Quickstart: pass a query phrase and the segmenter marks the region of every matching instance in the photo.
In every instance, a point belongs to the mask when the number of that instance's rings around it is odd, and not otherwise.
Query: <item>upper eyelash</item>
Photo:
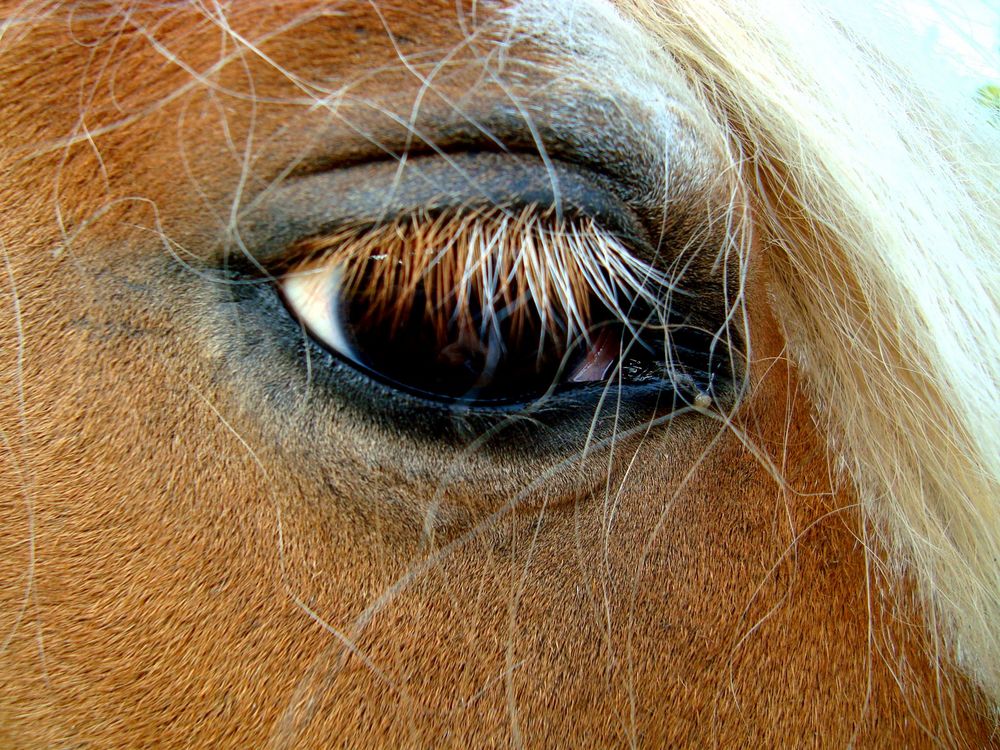
[[[363,293],[372,306],[371,315],[390,320],[404,320],[413,310],[419,291],[425,295],[423,315],[444,337],[448,330],[478,327],[483,334],[486,328],[504,323],[512,334],[537,329],[540,336],[559,335],[566,344],[589,334],[595,304],[636,336],[641,325],[666,325],[672,295],[685,293],[666,274],[635,256],[622,241],[588,217],[569,219],[557,216],[555,209],[529,206],[514,210],[499,207],[416,213],[373,227],[349,227],[299,243],[294,255],[304,259],[288,272],[299,273],[335,265],[341,267],[345,294]],[[636,322],[632,313],[637,305],[645,310],[645,320]]]

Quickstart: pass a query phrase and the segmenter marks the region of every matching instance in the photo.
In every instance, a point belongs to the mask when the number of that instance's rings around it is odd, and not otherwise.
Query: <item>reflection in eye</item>
[[[666,380],[674,367],[668,311],[673,288],[665,275],[634,257],[618,239],[600,229],[592,220],[558,221],[552,213],[530,208],[513,213],[500,209],[411,216],[372,228],[352,228],[307,242],[300,249],[307,259],[284,274],[280,285],[287,305],[314,338],[334,353],[390,385],[434,399],[470,403],[527,403],[555,391],[613,380],[630,383]]]

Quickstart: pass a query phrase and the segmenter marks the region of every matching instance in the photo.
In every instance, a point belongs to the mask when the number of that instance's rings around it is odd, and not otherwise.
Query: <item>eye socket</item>
[[[346,229],[303,243],[296,254],[304,258],[281,276],[279,286],[287,307],[317,342],[356,369],[392,387],[430,400],[472,407],[534,403],[568,390],[615,384],[693,385],[692,377],[682,373],[679,348],[672,344],[672,334],[682,326],[671,320],[670,300],[679,293],[662,273],[635,258],[619,241],[588,219],[565,221],[531,206],[518,212],[499,209],[410,216],[376,227]]]

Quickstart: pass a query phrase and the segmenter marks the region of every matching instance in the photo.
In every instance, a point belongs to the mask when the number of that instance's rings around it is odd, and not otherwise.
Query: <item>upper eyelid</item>
[[[223,236],[223,248],[233,254],[246,247],[266,267],[283,263],[290,248],[305,239],[353,227],[375,226],[422,211],[443,211],[477,207],[556,206],[565,213],[589,216],[626,241],[645,260],[655,255],[655,245],[636,213],[615,191],[614,182],[582,171],[570,164],[555,163],[555,174],[538,161],[489,153],[455,154],[447,163],[435,157],[412,158],[401,173],[394,163],[386,162],[334,169],[283,181],[259,196],[241,215],[235,230],[239,246],[229,234]],[[552,179],[559,181],[558,205],[552,190]]]

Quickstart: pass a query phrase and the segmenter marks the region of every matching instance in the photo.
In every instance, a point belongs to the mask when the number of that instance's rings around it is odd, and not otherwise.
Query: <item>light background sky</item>
[[[905,0],[911,7],[911,20],[927,47],[929,53],[949,59],[968,76],[970,87],[975,88],[987,82],[1000,83],[1000,0]]]

